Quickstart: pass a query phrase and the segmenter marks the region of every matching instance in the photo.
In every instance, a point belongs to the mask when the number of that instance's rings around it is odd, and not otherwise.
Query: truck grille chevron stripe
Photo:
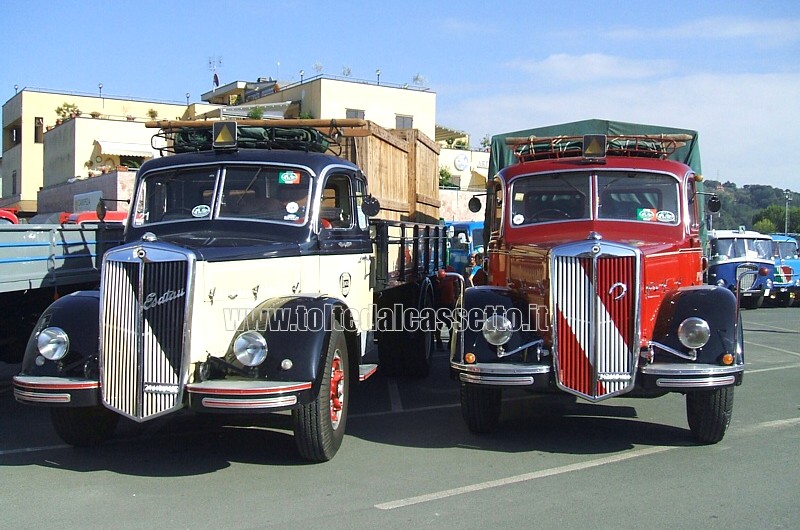
[[[621,393],[632,386],[635,369],[635,352],[638,341],[638,329],[635,319],[638,306],[638,287],[635,250],[613,248],[614,253],[592,255],[586,252],[563,255],[553,252],[551,290],[554,313],[555,339],[554,347],[559,387],[591,400],[599,400]]]

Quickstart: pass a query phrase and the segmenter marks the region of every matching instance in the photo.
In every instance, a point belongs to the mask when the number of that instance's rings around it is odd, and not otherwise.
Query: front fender
[[[60,298],[51,304],[40,316],[27,343],[21,369],[22,375],[66,377],[77,377],[98,380],[97,358],[99,343],[99,291],[79,291]],[[39,355],[36,339],[41,330],[54,326],[63,329],[69,337],[69,349],[67,355],[60,361],[45,361],[40,366],[35,362]]]
[[[319,376],[324,366],[324,355],[327,345],[328,332],[341,322],[345,322],[344,329],[353,332],[353,327],[343,303],[338,299],[327,297],[298,296],[274,298],[266,301],[255,308],[242,323],[232,338],[225,357],[226,363],[244,371],[248,370],[237,359],[233,352],[233,346],[238,335],[247,330],[256,330],[266,339],[268,351],[266,360],[256,368],[256,377],[279,381],[315,381],[315,393],[320,380]],[[285,360],[291,361],[291,367],[287,369],[281,366]],[[352,351],[355,341],[348,340],[348,347]]]
[[[501,347],[506,352],[511,352],[538,339],[536,327],[532,323],[531,309],[526,298],[519,293],[509,289],[492,286],[479,286],[465,290],[462,305],[457,310],[456,316],[460,322],[457,346],[451,350],[451,363],[463,363],[465,353],[475,353],[476,363],[497,362],[502,359],[498,354],[499,348],[487,342],[482,333],[482,326],[486,319],[496,313],[502,314],[511,321],[514,331],[510,340]],[[527,349],[523,349],[516,354],[507,357],[503,356],[503,360],[526,360]]]
[[[708,343],[698,350],[696,363],[720,364],[721,357],[727,353],[733,354],[737,364],[743,361],[740,326],[738,322],[738,314],[736,297],[730,290],[723,287],[705,285],[676,290],[666,295],[659,310],[653,333],[653,341],[678,351],[688,353],[689,349],[680,343],[677,332],[680,324],[689,317],[699,317],[707,322],[711,333]],[[675,361],[679,362],[684,361],[675,355]],[[656,355],[657,361],[661,354],[657,351]]]

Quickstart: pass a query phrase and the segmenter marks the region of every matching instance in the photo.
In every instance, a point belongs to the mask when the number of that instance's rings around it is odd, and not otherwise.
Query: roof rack
[[[660,134],[658,135],[625,135],[607,136],[605,153],[601,155],[655,158],[666,158],[688,142],[693,140],[693,136],[688,134]],[[584,136],[565,136],[543,137],[529,136],[531,137],[512,137],[506,138],[506,144],[513,147],[513,153],[520,163],[534,160],[585,157],[584,150]]]
[[[339,156],[345,148],[344,142],[347,138],[366,136],[370,136],[366,121],[358,119],[326,120],[291,119],[241,119],[233,121],[237,128],[235,148],[266,149],[284,149],[319,152],[330,152]],[[162,154],[210,151],[214,149],[213,125],[224,120],[160,120],[146,122],[145,127],[161,129],[151,138],[151,146]],[[164,145],[155,145],[157,137],[164,141]]]

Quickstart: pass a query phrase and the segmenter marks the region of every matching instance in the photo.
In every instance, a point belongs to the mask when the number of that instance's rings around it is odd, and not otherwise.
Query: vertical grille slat
[[[750,290],[756,282],[757,276],[756,274],[751,274],[758,270],[758,266],[751,264],[744,264],[736,267],[736,277],[739,284],[739,289],[744,290]],[[743,276],[744,273],[750,273]]]
[[[100,367],[104,402],[117,411],[134,419],[141,420],[156,416],[180,406],[181,388],[185,369],[182,365],[185,339],[184,330],[187,326],[187,293],[189,289],[190,256],[179,252],[146,248],[134,259],[131,250],[109,253],[104,260],[101,315],[101,344]]]
[[[554,315],[554,351],[559,386],[591,400],[599,400],[624,392],[633,385],[638,337],[637,315],[639,291],[637,253],[632,249],[605,246],[606,251],[592,252],[586,246],[577,248],[555,249],[551,262],[552,268],[551,287]]]

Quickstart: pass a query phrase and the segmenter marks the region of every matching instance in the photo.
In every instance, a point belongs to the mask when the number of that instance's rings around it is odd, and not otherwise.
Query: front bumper
[[[100,404],[100,386],[99,381],[79,378],[70,378],[31,376],[20,375],[13,378],[13,391],[16,400],[26,404],[71,407],[92,407]]]
[[[506,386],[525,386],[537,388],[548,388],[552,370],[549,365],[533,365],[525,363],[479,363],[471,364],[451,362],[451,372],[456,379],[461,382],[483,385]]]
[[[239,411],[253,411],[266,410],[275,411],[296,408],[297,404],[307,403],[311,398],[312,382],[301,382],[238,380],[211,380],[203,382],[188,384],[186,388],[189,399],[189,405],[193,410],[208,412]]]

